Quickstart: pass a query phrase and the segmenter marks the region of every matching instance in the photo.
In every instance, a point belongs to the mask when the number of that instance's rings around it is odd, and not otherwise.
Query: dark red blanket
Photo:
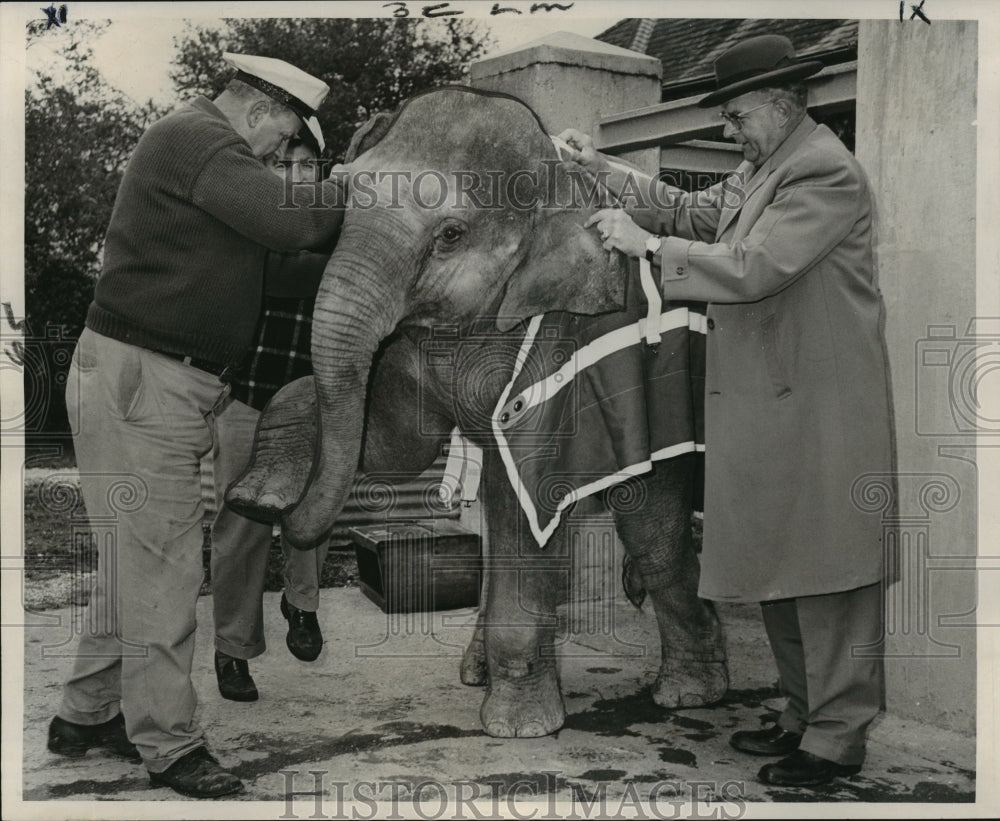
[[[629,303],[623,312],[593,317],[556,313],[532,318],[514,374],[494,413],[493,430],[509,475],[537,542],[543,546],[559,523],[562,513],[575,502],[652,469],[653,462],[704,449],[703,424],[705,327],[704,305],[692,303],[664,303],[659,319],[659,344],[649,345],[645,327],[647,307],[634,272],[628,287]]]

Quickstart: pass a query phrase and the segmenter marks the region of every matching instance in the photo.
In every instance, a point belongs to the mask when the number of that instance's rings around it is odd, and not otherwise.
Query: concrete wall
[[[610,112],[629,110],[658,104],[660,100],[661,63],[658,59],[566,32],[556,32],[522,47],[478,61],[471,66],[471,85],[485,90],[500,91],[516,96],[534,109],[550,134],[556,135],[565,128],[575,128],[591,135],[596,134],[600,118]],[[659,171],[657,148],[621,154],[624,159],[635,163],[648,173]]]
[[[975,633],[976,580],[973,565],[977,550],[977,472],[972,430],[976,421],[971,363],[976,344],[969,326],[976,313],[975,231],[976,213],[977,23],[935,20],[931,26],[893,21],[861,21],[859,36],[856,155],[869,173],[879,210],[878,261],[881,287],[887,304],[887,334],[896,417],[899,478],[898,517],[885,513],[887,534],[899,547],[901,580],[889,589],[887,612],[887,710],[967,732],[975,729],[976,678]],[[876,494],[868,501],[878,509],[884,498]]]

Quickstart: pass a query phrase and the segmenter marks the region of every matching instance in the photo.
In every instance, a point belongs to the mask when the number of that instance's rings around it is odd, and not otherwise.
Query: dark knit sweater
[[[133,345],[187,355],[221,364],[239,364],[249,348],[261,310],[265,256],[268,250],[291,251],[307,248],[328,248],[343,220],[337,188],[331,183],[319,183],[321,192],[297,184],[293,194],[296,206],[287,202],[285,184],[253,156],[250,147],[209,99],[199,98],[153,124],[140,139],[123,176],[106,237],[103,266],[85,324],[94,331]]]

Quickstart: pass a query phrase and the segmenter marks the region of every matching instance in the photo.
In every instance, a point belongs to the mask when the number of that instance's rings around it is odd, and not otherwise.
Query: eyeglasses
[[[719,117],[727,124],[737,131],[742,131],[744,123],[743,121],[748,114],[774,103],[775,101],[771,99],[762,104],[749,109],[745,111],[736,113],[723,111],[719,112]]]

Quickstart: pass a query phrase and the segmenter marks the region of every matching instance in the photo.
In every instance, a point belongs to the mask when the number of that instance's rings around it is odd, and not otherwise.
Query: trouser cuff
[[[319,603],[319,594],[307,595],[301,594],[295,590],[291,590],[286,587],[285,592],[285,597],[289,604],[298,609],[309,612],[317,612]]]
[[[266,641],[263,640],[257,644],[247,645],[235,644],[216,636],[215,639],[215,649],[219,652],[234,658],[244,660],[248,660],[261,655],[266,651]]]
[[[70,723],[85,726],[95,726],[111,720],[121,712],[120,704],[111,705],[94,712],[82,712],[71,708],[63,704],[57,712],[58,717]]]
[[[862,765],[865,759],[865,745],[847,744],[819,736],[807,730],[799,746],[800,749],[830,761],[845,765]]]

